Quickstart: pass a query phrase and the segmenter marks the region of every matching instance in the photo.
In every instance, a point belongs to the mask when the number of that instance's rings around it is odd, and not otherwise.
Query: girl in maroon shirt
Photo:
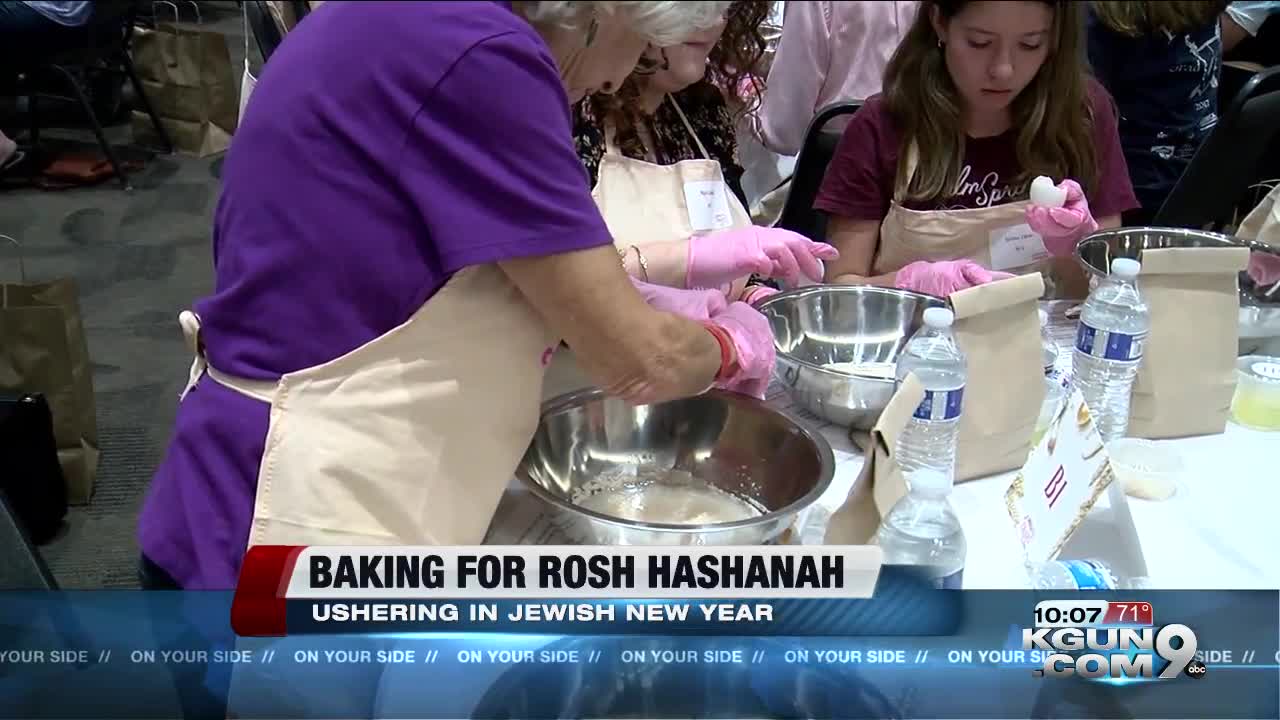
[[[1080,293],[1084,284],[1069,256],[1079,238],[1101,227],[1119,226],[1121,212],[1137,207],[1118,137],[1116,116],[1110,96],[1084,73],[1082,58],[1082,19],[1079,3],[1059,1],[1009,2],[926,0],[886,70],[883,95],[872,96],[848,123],[814,206],[830,214],[829,239],[842,256],[826,266],[827,280],[897,287],[941,296],[1012,273],[1041,271],[1059,295]],[[1064,208],[1033,207],[1027,198],[1030,181],[1042,174],[1051,177],[1066,194]]]

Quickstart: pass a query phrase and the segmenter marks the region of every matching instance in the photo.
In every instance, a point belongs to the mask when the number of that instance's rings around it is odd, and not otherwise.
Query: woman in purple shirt
[[[214,230],[215,293],[180,318],[196,358],[171,442],[138,522],[145,583],[151,587],[233,588],[247,545],[478,544],[537,423],[543,369],[561,338],[569,343],[586,372],[605,390],[637,403],[656,402],[768,377],[774,359],[767,323],[751,307],[703,292],[632,286],[595,205],[572,141],[569,105],[589,92],[612,91],[634,69],[649,46],[669,45],[720,21],[727,2],[329,2],[306,18],[266,65],[226,161]]]

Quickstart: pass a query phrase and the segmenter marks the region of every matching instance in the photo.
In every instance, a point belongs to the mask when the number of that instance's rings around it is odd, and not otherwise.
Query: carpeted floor
[[[211,289],[212,273],[209,245],[212,213],[218,197],[220,156],[202,159],[174,155],[154,157],[134,179],[135,190],[127,194],[113,181],[95,187],[60,191],[18,190],[0,191],[0,233],[20,239],[29,279],[72,276],[78,280],[94,374],[102,455],[94,498],[88,506],[73,508],[61,536],[41,549],[59,583],[66,588],[128,588],[137,586],[136,513],[169,436],[176,403],[190,363],[176,319],[177,313]],[[242,67],[244,34],[234,3],[220,3],[215,16],[205,15],[206,22],[227,36],[235,68]],[[17,267],[12,248],[0,248],[0,271],[6,279],[16,279]],[[129,143],[128,126],[112,128],[113,143]],[[72,131],[63,137],[92,139],[82,131]]]

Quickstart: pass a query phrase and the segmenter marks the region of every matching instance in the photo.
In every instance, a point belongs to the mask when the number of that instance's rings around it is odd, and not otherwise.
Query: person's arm
[[[693,395],[710,388],[721,365],[720,347],[713,335],[702,325],[680,317],[650,309],[622,271],[612,248],[603,247],[548,256],[506,260],[500,265],[551,328],[569,344],[585,372],[607,392],[639,404],[658,402]]]
[[[1228,53],[1235,49],[1237,46],[1251,35],[1247,29],[1241,26],[1228,11],[1220,16],[1221,38],[1222,47],[1224,53]]]
[[[1118,214],[1103,217],[1096,220],[1100,230],[1107,230],[1120,228],[1122,225],[1122,217]]]
[[[840,252],[840,258],[825,265],[826,282],[840,284],[865,284],[886,287],[894,287],[895,273],[872,275],[872,266],[879,239],[880,221],[855,219],[833,216],[828,222],[828,242]]]
[[[645,403],[694,394],[710,387],[722,365],[721,345],[710,331],[697,323],[651,309],[622,271],[609,231],[590,194],[574,145],[569,105],[556,65],[543,43],[523,32],[509,32],[476,44],[433,86],[418,89],[409,78],[405,89],[425,98],[400,151],[398,180],[417,204],[427,250],[437,256],[441,272],[454,273],[474,265],[497,264],[555,332],[568,339],[592,381],[632,402]]]
[[[1263,1],[1240,1],[1231,3],[1221,17],[1220,23],[1222,32],[1222,52],[1229,52],[1245,39],[1257,35],[1268,16],[1280,10],[1280,3]]]
[[[767,78],[755,128],[757,136],[766,148],[781,155],[792,156],[798,154],[809,124],[818,110],[817,104],[829,67],[830,40],[826,18],[829,2],[797,2],[788,4],[781,39]]]
[[[874,97],[855,113],[845,127],[814,202],[814,209],[828,214],[827,242],[839,252],[839,258],[825,264],[826,282],[867,284],[893,286],[893,274],[872,276],[872,268],[880,237],[880,226],[890,203],[896,157],[892,152],[898,140],[888,129],[887,114],[880,99]]]
[[[1116,107],[1110,93],[1095,81],[1091,81],[1088,88],[1090,105],[1093,118],[1093,138],[1096,155],[1095,191],[1088,199],[1091,213],[1101,228],[1104,220],[1116,222],[1115,228],[1120,225],[1120,216],[1125,212],[1139,208],[1140,204],[1135,194],[1120,138]],[[1147,208],[1154,213],[1159,208]]]

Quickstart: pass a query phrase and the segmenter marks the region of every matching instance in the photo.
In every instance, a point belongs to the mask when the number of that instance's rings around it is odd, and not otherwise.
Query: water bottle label
[[[1115,588],[1109,577],[1109,573],[1104,566],[1092,561],[1074,560],[1076,561],[1063,561],[1062,564],[1071,575],[1078,590],[1114,590]]]
[[[937,589],[948,590],[962,590],[962,584],[963,568],[955,572],[948,575],[938,577],[934,579],[934,585]]]
[[[962,387],[957,389],[948,391],[926,391],[922,400],[913,414],[914,419],[927,421],[946,421],[958,419],[961,413],[964,388]]]
[[[1107,360],[1129,362],[1141,360],[1146,335],[1132,335],[1116,332],[1109,332],[1092,327],[1080,322],[1076,342],[1076,349],[1084,354]]]

